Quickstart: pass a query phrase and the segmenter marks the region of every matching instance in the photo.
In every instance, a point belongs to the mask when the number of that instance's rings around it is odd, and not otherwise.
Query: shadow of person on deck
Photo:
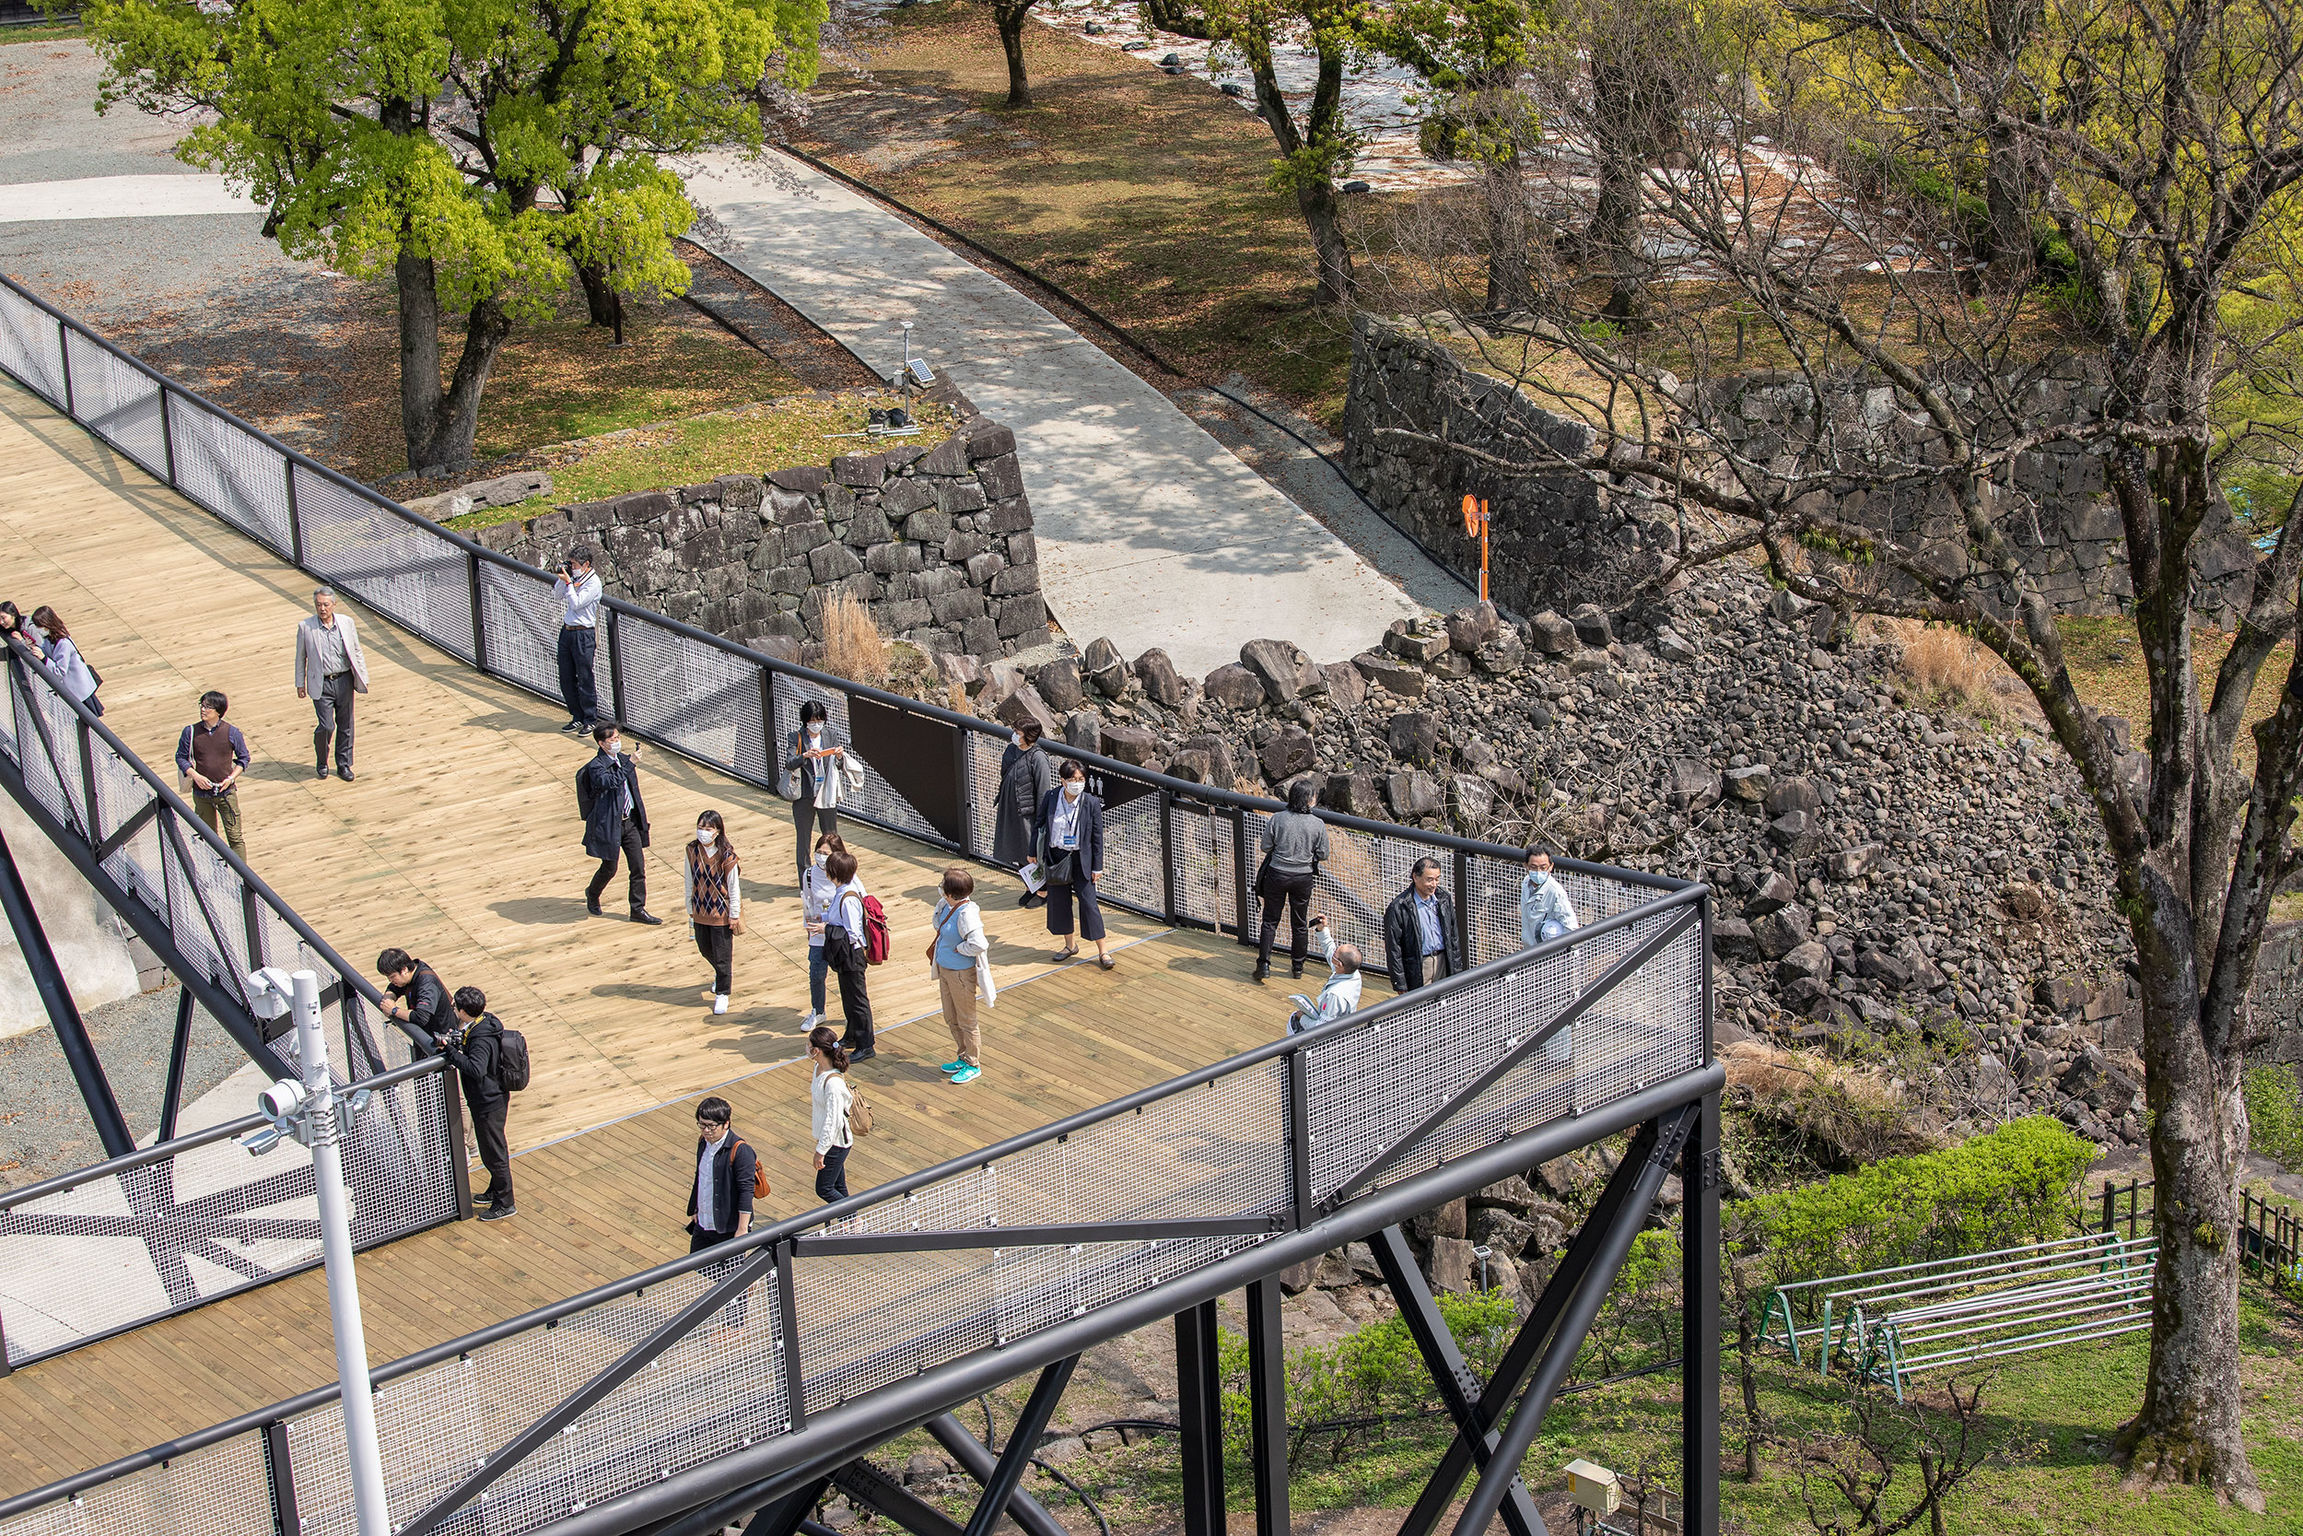
[[[492,903],[490,909],[505,920],[525,925],[572,925],[590,920],[584,899],[576,896],[535,896],[509,899]]]

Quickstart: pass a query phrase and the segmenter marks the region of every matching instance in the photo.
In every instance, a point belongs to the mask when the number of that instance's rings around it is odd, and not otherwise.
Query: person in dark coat
[[[740,1237],[748,1233],[754,1216],[756,1152],[731,1130],[732,1108],[724,1098],[707,1097],[698,1104],[696,1115],[699,1137],[689,1180],[687,1211],[692,1254]]]
[[[1096,943],[1099,965],[1107,971],[1114,968],[1095,888],[1104,864],[1104,838],[1101,800],[1086,791],[1085,770],[1075,758],[1062,761],[1058,786],[1042,800],[1037,831],[1040,864],[1047,876],[1048,930],[1065,941],[1055,958],[1066,961],[1080,952],[1073,934],[1072,906],[1076,898],[1079,908],[1079,934]]]
[[[489,1186],[476,1200],[489,1208],[479,1219],[493,1222],[516,1214],[507,1138],[508,1094],[500,1082],[499,1063],[504,1030],[488,1007],[483,991],[467,985],[454,994],[455,1027],[434,1037],[435,1044],[459,1073],[465,1103],[480,1158],[490,1177]]]
[[[1028,720],[1012,734],[1010,744],[1003,750],[994,829],[994,862],[1021,870],[1025,886],[1017,905],[1027,907],[1043,897],[1045,883],[1038,861],[1035,835],[1040,809],[1054,785],[1048,755],[1040,745],[1042,731],[1037,722]]]
[[[383,1007],[386,1016],[404,1024],[423,1038],[432,1039],[454,1028],[449,992],[431,967],[398,948],[387,948],[379,954],[375,967],[387,985]]]
[[[616,725],[602,721],[591,731],[599,750],[578,774],[576,785],[579,811],[585,822],[584,851],[601,862],[586,891],[588,912],[600,916],[602,895],[618,869],[619,857],[629,860],[628,892],[631,921],[653,925],[663,921],[647,911],[644,851],[649,845],[649,825],[636,770],[637,744],[625,744]]]
[[[811,699],[800,706],[800,727],[790,739],[784,768],[787,796],[792,803],[796,834],[795,853],[797,874],[803,879],[810,865],[810,851],[817,836],[838,831],[837,809],[848,789],[847,743],[829,729],[826,708],[822,702]]]
[[[1386,908],[1383,927],[1391,981],[1396,993],[1408,991],[1453,974],[1459,946],[1456,913],[1452,895],[1442,887],[1443,864],[1437,858],[1423,857],[1413,867],[1410,884]]]

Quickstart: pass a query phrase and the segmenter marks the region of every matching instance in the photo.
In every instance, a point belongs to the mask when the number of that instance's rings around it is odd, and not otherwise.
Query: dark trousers
[[[1262,910],[1258,957],[1258,966],[1268,968],[1283,903],[1287,910],[1291,924],[1291,962],[1299,973],[1304,963],[1308,947],[1308,910],[1317,877],[1309,870],[1296,875],[1267,871],[1261,884]]]
[[[838,830],[836,809],[816,807],[809,796],[793,801],[793,811],[796,833],[796,862],[798,871],[803,879],[812,861],[812,847],[816,837],[823,834],[836,834]]]
[[[876,1048],[872,1010],[866,988],[867,959],[863,950],[851,941],[844,927],[834,923],[827,926],[824,950],[827,967],[836,979],[843,1010],[844,1027],[840,1045],[851,1052]]]
[[[643,910],[646,904],[646,883],[643,846],[637,821],[628,815],[623,822],[619,845],[600,861],[598,868],[587,889],[587,898],[597,903],[617,871],[620,857],[629,861],[628,890],[630,908],[634,913]]]
[[[489,1175],[487,1190],[477,1198],[485,1203],[508,1207],[515,1203],[506,1132],[508,1100],[500,1096],[490,1101],[476,1098],[468,1082],[464,1086],[466,1105],[478,1154]]]
[[[732,991],[732,931],[726,924],[714,925],[691,923],[699,952],[714,968],[714,992],[725,996]]]
[[[1073,930],[1072,902],[1076,899],[1079,911],[1078,929],[1082,937],[1090,941],[1102,941],[1107,935],[1092,879],[1073,885],[1050,884],[1046,889],[1048,930],[1051,934],[1069,936]]]
[[[844,1170],[851,1147],[835,1146],[824,1153],[824,1166],[816,1172],[815,1189],[820,1200],[829,1203],[846,1198],[848,1193]]]
[[[732,1230],[724,1231],[710,1231],[697,1228],[691,1221],[689,1229],[691,1233],[691,1254],[732,1241],[736,1235]]]
[[[734,1231],[708,1231],[697,1229],[691,1221],[689,1229],[691,1234],[691,1255],[733,1241],[737,1235]],[[749,1289],[736,1295],[726,1306],[720,1316],[720,1327],[742,1327],[748,1315]],[[720,1271],[734,1263],[735,1259],[727,1259],[706,1267],[706,1272]]]
[[[560,687],[564,703],[574,721],[589,727],[600,718],[597,706],[594,664],[597,641],[595,629],[563,624],[558,632],[557,655]]]
[[[335,764],[339,771],[353,768],[354,712],[355,687],[353,674],[347,671],[327,676],[310,691],[317,721],[313,739],[317,766],[326,767],[333,738]]]

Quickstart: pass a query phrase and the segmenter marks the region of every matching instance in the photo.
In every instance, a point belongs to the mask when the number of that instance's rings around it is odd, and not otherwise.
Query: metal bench
[[[2026,1246],[1778,1286],[1769,1293],[1762,1320],[1761,1341],[1782,1345],[1802,1364],[1806,1347],[1815,1349],[1820,1375],[1828,1375],[1834,1352],[1860,1377],[1888,1382],[1901,1400],[1906,1381],[1920,1372],[2141,1330],[2149,1327],[2156,1242],[2096,1232]]]

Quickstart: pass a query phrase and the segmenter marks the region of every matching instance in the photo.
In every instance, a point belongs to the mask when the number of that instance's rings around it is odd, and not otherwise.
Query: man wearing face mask
[[[590,549],[580,545],[571,549],[568,557],[556,570],[553,592],[565,605],[557,645],[558,672],[563,701],[571,716],[561,733],[581,736],[598,722],[594,667],[597,618],[603,587],[594,569]]]
[[[1552,874],[1553,857],[1547,849],[1538,846],[1527,849],[1526,866],[1519,897],[1522,948],[1529,948],[1577,929],[1580,925],[1563,885]]]
[[[1003,750],[994,840],[994,861],[1021,870],[1025,887],[1017,905],[1027,907],[1042,897],[1045,884],[1036,854],[1035,833],[1040,807],[1050,791],[1053,777],[1047,754],[1040,744],[1042,730],[1037,722],[1028,719],[1011,734],[1010,744]]]
[[[801,705],[799,730],[791,737],[784,770],[796,828],[795,858],[796,872],[803,880],[809,867],[809,851],[814,837],[839,831],[836,811],[845,791],[846,743],[828,730],[827,711],[822,702],[811,700]]]
[[[600,722],[591,731],[599,750],[579,774],[576,783],[579,810],[585,822],[584,851],[601,862],[586,891],[588,912],[601,915],[601,897],[617,870],[620,857],[629,861],[628,890],[631,921],[655,926],[663,920],[647,912],[644,852],[649,842],[648,821],[632,752],[627,750],[614,723]]]

